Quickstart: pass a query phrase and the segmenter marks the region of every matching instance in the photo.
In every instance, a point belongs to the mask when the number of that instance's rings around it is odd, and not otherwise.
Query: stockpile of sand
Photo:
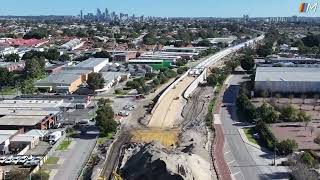
[[[153,129],[150,129],[146,130],[138,130],[133,132],[132,135],[133,135],[132,140],[133,142],[146,143],[154,142],[154,141],[158,142],[167,148],[172,148],[176,147],[178,139],[178,130],[165,130]]]

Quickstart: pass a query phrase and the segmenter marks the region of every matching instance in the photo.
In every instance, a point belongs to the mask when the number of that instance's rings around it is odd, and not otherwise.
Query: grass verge
[[[250,142],[258,145],[258,143],[256,139],[254,138],[253,133],[253,128],[245,128],[243,129],[245,134],[247,138]]]
[[[59,159],[59,157],[50,157],[46,160],[45,164],[57,164],[57,163]]]
[[[61,150],[59,151],[67,150],[72,141],[67,140],[63,140],[65,141],[62,141],[59,145],[56,150]]]

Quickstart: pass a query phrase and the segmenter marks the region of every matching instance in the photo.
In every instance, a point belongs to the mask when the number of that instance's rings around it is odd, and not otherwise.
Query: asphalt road
[[[223,129],[226,142],[224,149],[224,154],[225,160],[229,167],[231,172],[232,177],[236,180],[240,180],[279,179],[287,179],[287,169],[284,167],[279,167],[269,166],[272,161],[272,153],[259,150],[252,147],[244,142],[241,137],[237,128],[238,126],[242,126],[242,124],[238,122],[236,114],[236,108],[235,103],[236,99],[239,89],[239,82],[246,80],[246,75],[232,75],[228,82],[229,85],[224,93],[222,101],[224,105],[220,108],[220,117]]]
[[[236,115],[235,102],[237,94],[239,90],[239,85],[235,85],[242,80],[242,76],[236,75],[238,76],[233,76],[230,80],[231,84],[226,90],[223,96],[223,100],[222,101],[225,105],[221,108],[220,115],[226,141],[225,152],[225,158],[230,168],[231,173],[234,179],[256,180],[261,179],[265,179],[259,168],[248,150],[246,145],[243,141],[237,129],[236,124]]]
[[[88,157],[90,156],[91,150],[94,147],[96,139],[98,132],[94,131],[88,131],[86,135],[79,135],[72,138],[71,139],[73,144],[71,144],[69,149],[67,151],[63,152],[54,152],[53,155],[59,157],[63,161],[61,165],[60,164],[57,173],[55,174],[53,179],[66,180],[74,180],[78,178],[78,176],[82,169],[84,164],[85,164]]]

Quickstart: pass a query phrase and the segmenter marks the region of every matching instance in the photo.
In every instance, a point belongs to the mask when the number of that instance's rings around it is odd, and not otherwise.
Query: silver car
[[[14,156],[12,160],[12,164],[16,164],[14,165],[18,164],[21,157],[19,156]]]

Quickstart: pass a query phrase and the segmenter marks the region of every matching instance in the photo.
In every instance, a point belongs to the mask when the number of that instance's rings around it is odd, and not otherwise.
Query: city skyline
[[[146,0],[129,1],[119,4],[119,2],[114,0],[109,0],[108,2],[101,0],[93,0],[89,2],[84,0],[68,0],[67,2],[60,0],[52,1],[44,3],[39,0],[31,0],[26,2],[17,0],[3,0],[0,9],[0,16],[8,15],[27,16],[31,15],[35,16],[40,15],[74,15],[72,16],[80,15],[80,11],[82,10],[83,14],[92,13],[96,14],[96,9],[100,8],[103,12],[106,7],[112,12],[113,11],[130,15],[135,14],[139,16],[143,15],[145,16],[168,17],[241,17],[245,14],[247,14],[251,17],[281,17],[298,15],[299,16],[318,16],[318,13],[299,13],[299,8],[300,0],[282,0],[284,1],[271,0],[267,2],[263,0],[244,0],[240,2],[232,2],[232,0],[220,1],[208,0],[204,0],[200,3],[191,0],[187,0],[182,3],[178,0],[168,1],[170,0],[157,1],[153,2]]]

